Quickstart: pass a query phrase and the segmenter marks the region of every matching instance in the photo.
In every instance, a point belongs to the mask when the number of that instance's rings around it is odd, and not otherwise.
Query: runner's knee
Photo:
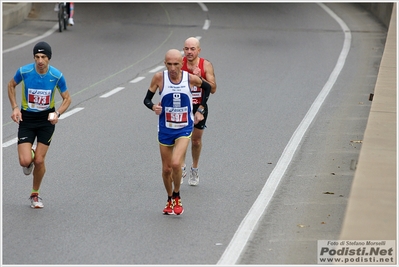
[[[34,159],[34,162],[35,166],[39,166],[43,164],[44,164],[44,157],[41,157],[36,155]]]
[[[196,139],[198,138],[193,138],[192,141],[192,146],[195,147],[200,147],[202,142],[201,143],[201,138]]]
[[[20,157],[19,160],[20,166],[24,167],[28,167],[32,161],[31,158],[27,157]]]
[[[162,171],[164,175],[170,175],[172,172],[172,168],[169,166],[163,166]]]

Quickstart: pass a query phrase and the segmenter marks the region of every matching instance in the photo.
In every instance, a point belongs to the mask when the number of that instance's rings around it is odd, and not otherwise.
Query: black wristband
[[[149,90],[148,89],[146,96],[144,100],[144,105],[148,107],[148,108],[152,110],[152,108],[154,105],[152,101],[152,99],[155,93],[154,93]]]
[[[203,89],[203,93],[201,105],[204,106],[205,106],[209,97],[211,89],[211,85],[207,82],[205,80],[201,79],[202,81],[201,88]]]

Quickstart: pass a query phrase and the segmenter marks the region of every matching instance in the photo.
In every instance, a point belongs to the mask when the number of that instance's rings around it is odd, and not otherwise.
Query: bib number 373
[[[48,108],[50,104],[51,91],[50,90],[30,89],[28,91],[28,104],[30,108],[40,110],[44,110]]]

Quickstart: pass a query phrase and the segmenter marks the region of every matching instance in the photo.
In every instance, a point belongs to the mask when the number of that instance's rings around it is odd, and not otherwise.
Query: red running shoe
[[[168,200],[164,209],[163,212],[165,215],[169,215],[174,214],[173,208],[173,204],[171,199],[170,201]]]
[[[37,194],[31,194],[30,198],[29,198],[31,201],[31,208],[38,209],[43,208],[44,206],[42,202],[42,198]]]
[[[183,213],[184,211],[184,209],[182,205],[181,200],[179,196],[178,196],[174,198],[173,199],[173,208],[174,214],[179,215]]]

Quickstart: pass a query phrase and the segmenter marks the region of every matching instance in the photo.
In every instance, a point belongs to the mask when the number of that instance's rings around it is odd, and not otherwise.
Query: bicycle
[[[59,28],[59,32],[62,32],[63,28],[65,30],[67,29],[68,21],[68,16],[69,18],[67,7],[67,3],[65,2],[61,2],[59,3],[58,20]]]

